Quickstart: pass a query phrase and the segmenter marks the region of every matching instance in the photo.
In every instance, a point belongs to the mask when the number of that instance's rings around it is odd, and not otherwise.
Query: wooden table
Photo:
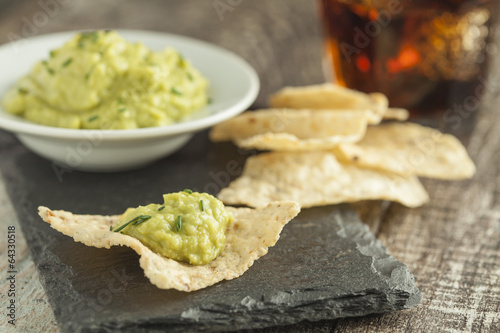
[[[386,203],[379,205],[355,204],[362,218],[393,255],[408,266],[415,276],[417,285],[425,295],[421,305],[411,310],[359,318],[350,318],[316,324],[303,323],[286,328],[286,332],[379,332],[428,331],[479,332],[500,330],[500,175],[498,169],[500,161],[500,111],[496,106],[496,94],[492,94],[484,106],[472,135],[464,138],[469,152],[477,166],[477,174],[472,180],[457,182],[423,180],[432,201],[422,208],[412,210]],[[16,38],[53,32],[77,29],[120,28],[163,31],[190,36],[211,42],[231,50],[248,60],[261,76],[261,92],[254,106],[261,107],[266,105],[269,94],[286,85],[305,85],[324,82],[321,65],[322,50],[320,33],[313,1],[295,0],[265,0],[163,1],[103,0],[18,1],[0,0],[0,43],[6,43]],[[0,222],[1,226],[0,251],[5,259],[7,246],[7,226],[16,226],[17,246],[18,286],[17,332],[58,332],[57,324],[40,282],[0,177]],[[0,298],[4,309],[7,301],[6,260],[1,260]],[[0,327],[9,327],[4,315]],[[266,332],[285,331],[272,328]],[[0,148],[6,145],[15,143],[0,143]]]

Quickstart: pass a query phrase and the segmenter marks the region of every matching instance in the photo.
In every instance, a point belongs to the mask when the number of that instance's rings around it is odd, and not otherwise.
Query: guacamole
[[[233,219],[233,215],[226,210],[223,203],[214,197],[206,193],[200,193],[187,190],[178,193],[164,194],[164,204],[151,204],[128,209],[123,215],[119,224],[110,230],[117,232],[121,232],[136,238],[155,252],[165,257],[195,265],[207,264],[218,256],[224,248],[226,239],[226,229]]]
[[[8,112],[42,125],[78,129],[129,129],[168,125],[178,121],[206,105],[208,81],[175,49],[168,48],[159,52],[153,52],[142,44],[127,42],[115,31],[94,31],[79,33],[63,46],[50,52],[48,59],[39,62],[6,93],[2,100],[2,106]]]

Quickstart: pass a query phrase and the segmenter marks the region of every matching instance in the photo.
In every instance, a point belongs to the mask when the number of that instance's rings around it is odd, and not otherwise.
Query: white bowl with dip
[[[210,85],[208,92],[212,102],[184,121],[167,126],[119,130],[99,130],[69,129],[45,126],[32,123],[8,113],[0,107],[0,128],[13,133],[30,150],[54,162],[56,167],[86,171],[103,172],[119,171],[137,168],[151,163],[173,153],[182,147],[195,133],[235,116],[248,108],[256,98],[259,90],[259,79],[253,68],[238,56],[228,51],[205,42],[185,37],[163,33],[143,31],[117,30],[126,40],[133,42],[141,42],[152,50],[161,50],[167,47],[173,47],[186,57],[209,81]],[[34,63],[48,56],[50,50],[59,47],[78,32],[73,31],[36,37],[0,46],[0,62],[4,65],[0,79],[0,98],[22,76],[26,74]]]

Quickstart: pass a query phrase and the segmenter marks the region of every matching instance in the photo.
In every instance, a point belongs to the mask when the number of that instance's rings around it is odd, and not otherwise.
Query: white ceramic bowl
[[[205,42],[189,38],[163,33],[143,31],[117,30],[123,37],[132,42],[140,41],[153,50],[160,50],[168,46],[175,48],[183,54],[210,82],[209,95],[212,102],[190,119],[170,126],[145,128],[129,130],[81,130],[57,128],[34,124],[12,115],[0,108],[0,128],[14,133],[25,146],[34,152],[54,162],[56,167],[90,171],[117,171],[137,168],[169,155],[182,147],[196,132],[237,115],[251,105],[258,93],[259,87],[258,76],[251,66],[235,54]],[[73,31],[36,37],[0,46],[0,61],[2,68],[0,79],[0,98],[21,76],[26,74],[36,61],[47,57],[50,50],[59,47],[77,32]]]

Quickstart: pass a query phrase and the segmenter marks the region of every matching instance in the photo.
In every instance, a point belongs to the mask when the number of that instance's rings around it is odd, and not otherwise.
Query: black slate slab
[[[216,193],[240,172],[245,160],[252,152],[239,151],[230,144],[214,145],[208,142],[206,133],[200,133],[181,151],[150,166],[136,171],[104,174],[96,174],[74,171],[64,173],[58,177],[51,163],[29,152],[8,134],[0,131],[1,169],[29,246],[62,332],[86,332],[225,331],[258,328],[392,311],[410,308],[419,304],[421,296],[407,267],[388,254],[348,205],[329,206],[303,210],[293,221],[286,225],[276,246],[254,264],[242,277],[191,293],[157,289],[144,277],[135,252],[126,248],[98,249],[84,246],[52,229],[36,215],[37,205],[80,213],[103,214],[118,214],[130,206],[160,201],[163,193],[181,190],[185,188]]]

